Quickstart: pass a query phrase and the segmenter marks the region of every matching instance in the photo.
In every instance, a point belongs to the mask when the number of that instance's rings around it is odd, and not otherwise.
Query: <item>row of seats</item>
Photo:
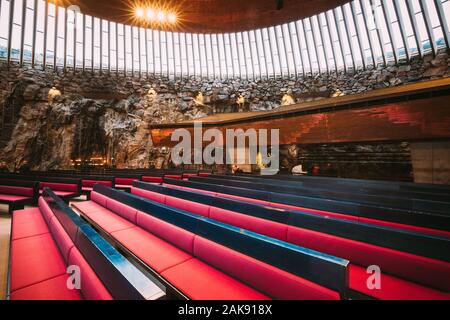
[[[273,190],[275,187],[280,192],[287,194],[301,195],[318,198],[341,200],[357,203],[376,205],[391,208],[397,208],[406,210],[439,213],[447,214],[450,204],[450,198],[439,194],[403,192],[372,190],[361,190],[361,188],[352,188],[345,185],[329,184],[331,185],[306,183],[295,181],[283,181],[275,179],[262,179],[249,176],[214,175],[206,179],[197,179],[193,178],[192,181],[203,181],[209,183],[214,183],[225,184],[235,186],[249,186],[253,189],[264,190]]]
[[[39,193],[39,185],[37,182],[27,181],[21,181],[5,179],[1,178],[0,181],[0,203],[7,204],[9,209],[9,213],[12,213],[14,210],[23,209],[25,205],[30,205],[36,203]]]
[[[129,251],[177,291],[191,299],[339,299],[345,295],[347,278],[347,267],[348,261],[303,248],[237,228],[162,205],[140,197],[96,185],[89,201],[77,203],[73,205],[87,220],[106,233],[124,249]]]
[[[165,179],[166,183],[173,186],[183,187],[199,190],[204,193],[220,193],[222,196],[238,200],[292,210],[296,210],[363,223],[373,224],[387,227],[439,236],[444,236],[448,237],[450,233],[450,217],[445,215],[425,213],[378,207],[368,206],[345,202],[325,199],[312,199],[305,197],[294,195],[287,195],[273,191],[267,191],[248,189],[242,187],[238,187],[182,180]]]
[[[450,195],[450,186],[444,185],[420,183],[388,181],[378,180],[371,180],[328,177],[319,177],[296,175],[278,174],[280,175],[264,176],[253,175],[250,177],[257,179],[264,180],[268,179],[273,180],[291,181],[308,185],[319,185],[324,186],[328,185],[337,186],[344,186],[353,189],[366,189],[371,191],[375,190],[387,192],[406,192],[408,193],[425,195],[429,194]],[[238,175],[241,177],[249,177],[249,175]]]
[[[195,176],[206,177],[210,175],[210,172],[174,172],[166,171],[144,170],[134,170],[125,172],[122,170],[107,172],[100,174],[84,174],[71,170],[57,170],[48,172],[32,171],[28,172],[26,174],[2,174],[2,176],[14,179],[26,178],[43,182],[52,182],[47,179],[81,179],[81,190],[88,198],[95,184],[101,184],[106,186],[128,191],[130,190],[134,181],[142,181],[154,183],[162,183],[164,177],[170,179],[187,179]],[[63,186],[53,184],[50,187],[60,195],[68,199],[74,197],[71,195],[63,193],[69,191]]]
[[[132,193],[172,207],[180,209],[278,239],[347,259],[351,262],[349,269],[350,289],[380,299],[449,299],[450,281],[450,264],[445,253],[449,247],[450,240],[442,239],[443,245],[440,250],[445,254],[434,256],[448,260],[444,261],[429,257],[414,253],[416,248],[406,248],[402,243],[411,243],[417,246],[424,245],[425,253],[431,253],[437,246],[432,238],[411,233],[409,241],[405,239],[401,240],[399,245],[387,242],[386,239],[394,241],[396,237],[402,237],[406,234],[402,231],[395,236],[395,231],[375,227],[370,234],[367,229],[360,228],[352,222],[345,222],[344,230],[352,230],[343,236],[332,235],[337,224],[332,224],[332,219],[323,218],[321,227],[317,219],[312,225],[307,225],[304,219],[295,224],[300,217],[299,211],[289,215],[289,211],[272,210],[260,205],[242,205],[242,201],[234,200],[224,200],[223,195],[211,193],[201,196],[193,190],[182,188],[186,191],[173,190],[167,187],[158,186],[142,183],[135,183]],[[367,278],[366,268],[371,265],[379,265],[383,273],[382,281],[384,285],[382,290],[369,290],[366,284]],[[355,240],[355,235],[365,231],[364,237],[371,243]],[[377,236],[382,239],[379,243],[387,243],[384,247],[376,244],[374,240]]]
[[[161,289],[134,266],[84,222],[59,198],[50,189],[45,189],[44,194],[39,199],[37,208],[13,211],[12,224],[9,289],[9,299],[14,300],[80,300],[143,299],[161,297],[165,295]],[[68,267],[78,267],[80,286],[70,287],[72,272]]]
[[[6,173],[1,173],[0,178],[4,179],[20,181],[33,181],[39,183],[39,194],[42,194],[45,188],[49,188],[53,190],[57,195],[66,201],[68,201],[73,198],[80,197],[82,189],[81,180],[76,178],[66,178],[45,176],[31,175],[14,174]]]

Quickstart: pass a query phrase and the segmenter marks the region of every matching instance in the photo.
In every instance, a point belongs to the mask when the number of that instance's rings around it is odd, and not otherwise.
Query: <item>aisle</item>
[[[8,271],[9,246],[10,238],[10,229],[11,217],[7,213],[7,206],[0,205],[0,301],[6,298],[7,275]]]

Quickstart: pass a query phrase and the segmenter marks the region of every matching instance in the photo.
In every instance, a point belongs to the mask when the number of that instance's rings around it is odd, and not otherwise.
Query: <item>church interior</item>
[[[0,0],[0,300],[450,300],[450,1],[446,0],[166,0]]]

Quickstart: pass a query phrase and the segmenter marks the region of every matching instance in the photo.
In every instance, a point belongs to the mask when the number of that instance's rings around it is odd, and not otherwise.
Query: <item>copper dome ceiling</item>
[[[65,6],[72,5],[78,5],[83,13],[116,22],[139,25],[140,23],[135,20],[133,7],[142,6],[163,6],[170,10],[176,11],[178,16],[178,24],[162,29],[184,32],[207,33],[218,33],[242,31],[277,25],[307,17],[331,9],[348,2],[348,0],[166,0],[162,1],[128,0],[58,0],[59,4]],[[282,9],[276,9],[281,5]]]

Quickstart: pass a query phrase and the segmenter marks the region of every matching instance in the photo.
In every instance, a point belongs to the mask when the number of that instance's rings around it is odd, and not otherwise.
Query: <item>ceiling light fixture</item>
[[[168,21],[171,23],[176,23],[177,19],[177,18],[176,14],[172,13],[169,13],[168,16]]]
[[[138,18],[142,18],[144,15],[144,10],[141,8],[137,8],[136,11],[136,15]]]
[[[146,17],[149,21],[153,21],[155,18],[155,11],[153,9],[149,8],[146,11]]]
[[[134,10],[134,16],[137,21],[152,24],[156,23],[161,24],[174,24],[178,22],[178,17],[176,13],[172,11],[168,11],[161,9],[157,9],[149,7],[150,8],[140,7],[136,7]]]
[[[166,18],[166,16],[165,12],[161,11],[158,11],[157,18],[158,16],[158,21],[161,22],[165,22]]]

